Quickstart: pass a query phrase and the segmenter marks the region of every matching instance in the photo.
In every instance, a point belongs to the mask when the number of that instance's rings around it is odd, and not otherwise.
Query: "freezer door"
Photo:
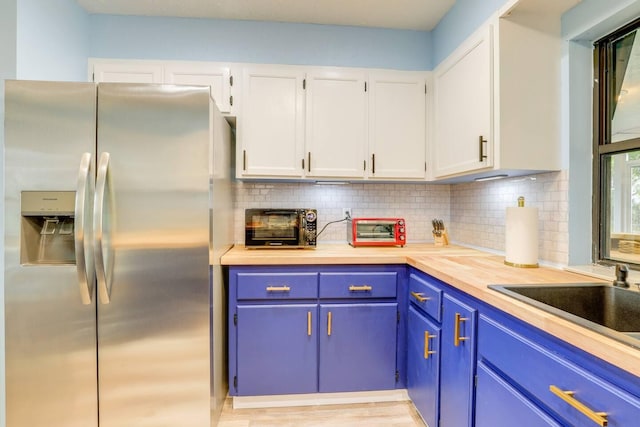
[[[98,284],[99,299],[98,312],[100,427],[142,426],[179,426],[210,427],[209,230],[209,164],[209,92],[206,88],[106,83],[98,86],[98,155],[101,160],[96,183],[96,204],[103,212],[95,211],[97,254],[107,258],[96,262],[97,276],[107,280]]]
[[[90,192],[93,178],[90,171],[95,170],[96,88],[92,83],[70,83],[5,81],[5,259],[4,285],[5,293],[6,403],[6,426],[86,427],[97,426],[98,416],[96,366],[96,312],[91,263],[75,262],[72,255],[83,245],[76,245],[71,227],[73,216],[73,201],[80,177],[85,189]],[[43,222],[47,215],[21,216],[21,196],[23,191],[70,196],[72,212],[67,212],[66,223],[51,217]],[[47,255],[47,244],[53,242],[65,251],[61,261]],[[21,264],[21,249],[26,249],[30,239],[41,244]],[[77,266],[89,268],[81,287]],[[34,228],[45,223],[56,226],[42,232]],[[38,199],[46,203],[56,201],[45,198]],[[85,193],[80,198],[92,198]],[[76,230],[83,231],[76,223]]]

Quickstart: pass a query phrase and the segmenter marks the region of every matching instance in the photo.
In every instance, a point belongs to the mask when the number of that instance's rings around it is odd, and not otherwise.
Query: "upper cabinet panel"
[[[473,36],[440,66],[435,70],[435,111],[434,124],[435,130],[433,156],[434,177],[441,177],[458,173],[475,171],[491,167],[493,163],[493,153],[491,147],[493,140],[493,129],[492,56],[493,52],[492,41],[492,26],[488,26]]]
[[[211,92],[216,104],[222,113],[231,113],[232,107],[232,101],[230,92],[231,86],[231,74],[229,66],[205,63],[171,63],[164,67],[164,79],[165,83],[191,85],[207,85],[211,87]]]
[[[367,142],[367,123],[366,76],[364,72],[330,71],[311,71],[307,78],[306,127],[307,175],[312,177],[363,178],[365,173],[365,150]]]
[[[369,76],[369,178],[382,179],[424,179],[426,174],[427,86],[427,73],[383,72],[371,72]]]
[[[303,173],[304,125],[304,72],[294,67],[255,66],[245,68],[243,72],[242,85],[242,113],[238,120],[237,135],[237,169],[239,178],[254,177],[270,177],[301,178]]]
[[[105,82],[116,83],[163,83],[163,69],[162,65],[155,63],[131,61],[125,61],[123,62],[116,62],[110,63],[104,62],[98,62],[93,65],[90,79],[97,83]]]

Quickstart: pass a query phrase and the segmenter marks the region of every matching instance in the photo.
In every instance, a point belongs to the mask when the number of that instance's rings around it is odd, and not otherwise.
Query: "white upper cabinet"
[[[231,87],[232,76],[230,66],[225,64],[202,62],[178,61],[115,60],[105,59],[90,59],[89,66],[90,74],[88,79],[97,82],[135,83],[179,84],[190,85],[206,85],[211,87],[211,93],[220,111],[224,114],[228,115],[233,113]]]
[[[434,126],[433,173],[436,178],[463,172],[475,171],[491,167],[493,163],[493,114],[492,69],[493,59],[492,28],[490,24],[472,36],[448,58],[436,68],[434,75]]]
[[[325,178],[364,178],[365,174],[366,149],[368,137],[367,114],[366,76],[364,72],[338,70],[334,71],[312,70],[307,76],[306,113],[306,149],[307,155],[306,176]]]
[[[562,39],[560,15],[567,7],[567,2],[523,0],[494,17],[436,68],[434,75],[434,136],[432,158],[434,179],[476,178],[496,176],[512,176],[557,170],[562,168],[560,124]]]
[[[277,177],[302,178],[304,169],[304,87],[304,72],[294,67],[254,66],[244,68],[242,86],[242,108],[237,129],[237,174],[238,178],[249,177]]]
[[[398,72],[380,72],[369,73],[369,155],[368,176],[372,179],[424,179],[426,172],[426,131],[427,81],[425,73]]]
[[[191,85],[207,85],[211,87],[211,92],[216,104],[222,113],[231,113],[232,109],[231,86],[231,74],[229,66],[209,63],[199,63],[182,62],[178,63],[170,63],[164,66],[164,79],[165,83]]]
[[[102,82],[123,83],[163,83],[163,68],[161,64],[153,62],[135,61],[116,61],[112,62],[95,62],[90,69],[90,80],[98,83]]]

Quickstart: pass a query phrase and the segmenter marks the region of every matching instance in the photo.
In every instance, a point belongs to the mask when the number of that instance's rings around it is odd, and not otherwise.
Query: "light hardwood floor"
[[[242,409],[232,409],[231,398],[227,398],[217,427],[384,427],[424,427],[425,424],[417,413],[412,403],[408,401],[341,405],[324,405],[278,408]]]

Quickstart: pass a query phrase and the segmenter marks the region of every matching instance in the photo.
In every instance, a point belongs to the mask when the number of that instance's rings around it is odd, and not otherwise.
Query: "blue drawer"
[[[624,427],[637,425],[640,415],[640,398],[631,394],[564,358],[551,348],[543,347],[488,317],[481,316],[478,335],[478,354],[479,360],[487,361],[506,377],[509,382],[524,390],[559,416],[570,426],[585,426],[596,425],[584,414],[575,407],[583,405],[593,411],[607,413],[608,427]],[[563,392],[572,392],[572,396],[561,396]]]
[[[320,298],[346,298],[350,299],[373,298],[395,298],[397,285],[397,272],[349,273],[328,272],[326,273],[320,273]]]
[[[409,299],[413,304],[426,312],[430,316],[438,322],[442,322],[442,297],[443,291],[435,286],[429,283],[421,277],[415,274],[411,274],[409,280]]]
[[[318,294],[318,273],[273,273],[266,272],[262,273],[237,273],[237,300],[282,299],[306,299],[317,298]]]

